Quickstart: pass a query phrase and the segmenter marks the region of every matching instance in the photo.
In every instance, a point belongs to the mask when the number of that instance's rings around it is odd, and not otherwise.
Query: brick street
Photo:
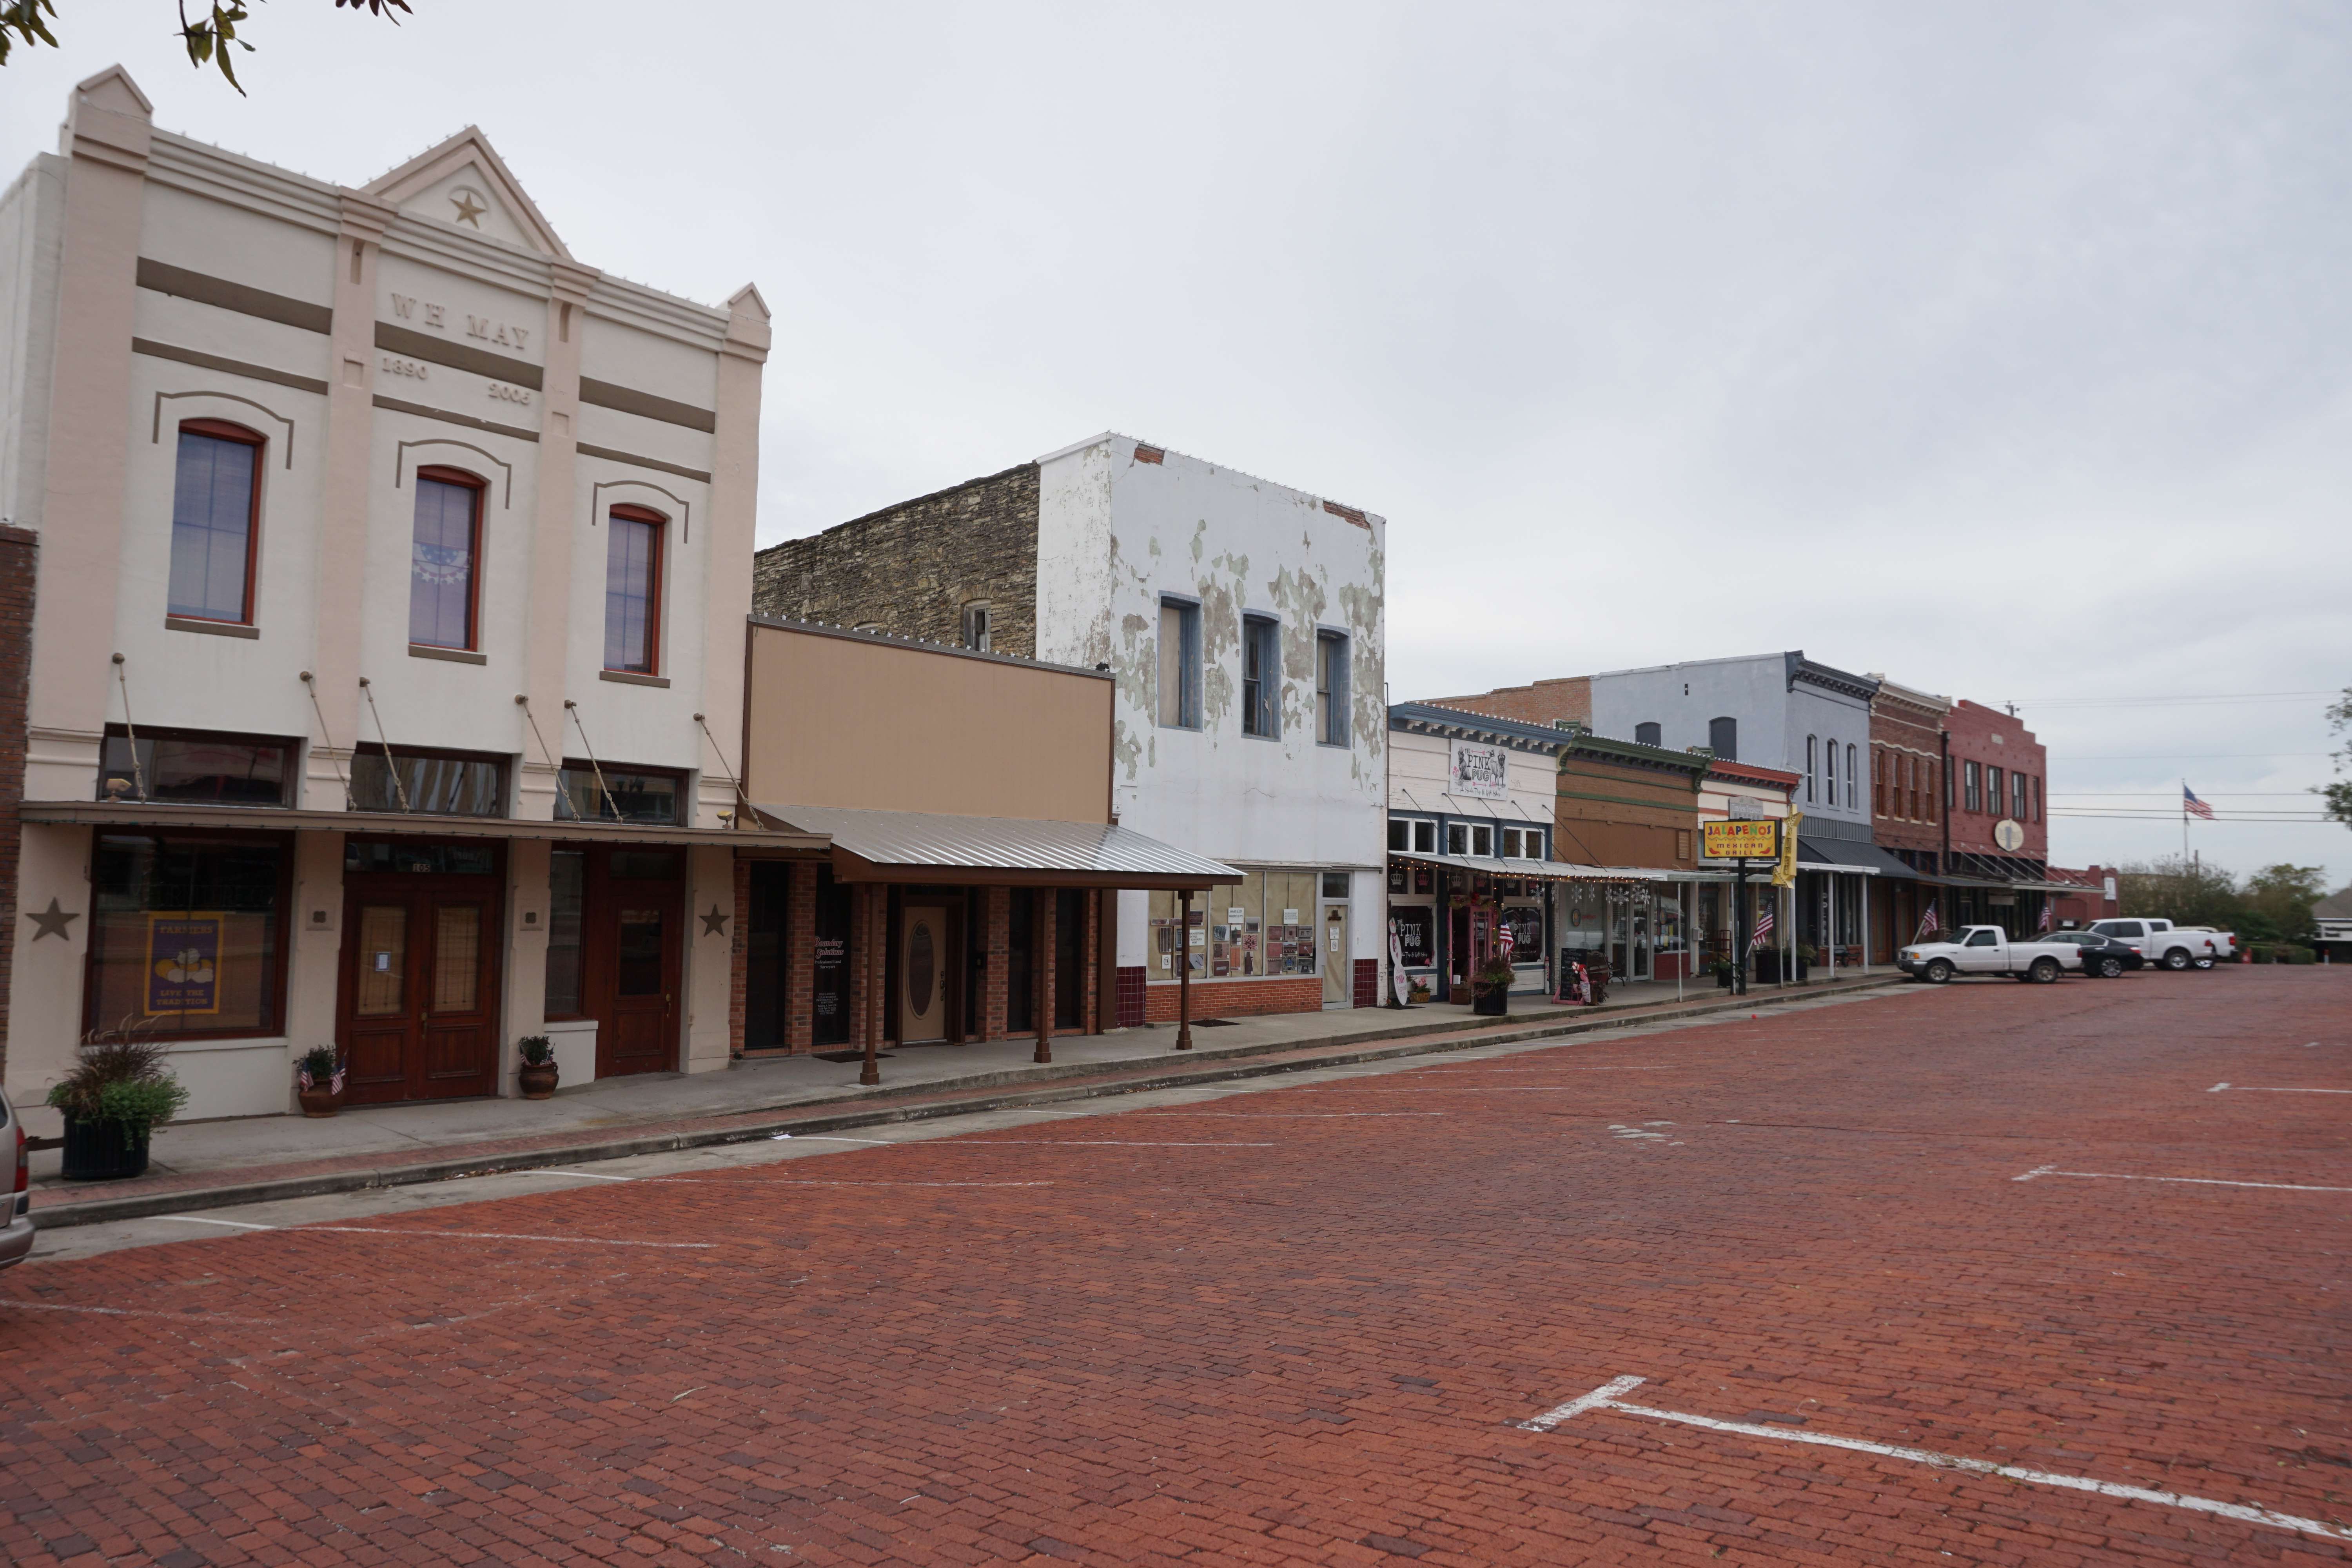
[[[2327,1524],[2352,1523],[2352,1429],[2346,1414],[2347,1096],[2276,1090],[2352,1089],[2352,982],[2326,969],[2268,967],[2035,986],[1988,980],[1698,1026],[1148,1098],[1123,1110],[1013,1113],[981,1130],[633,1181],[541,1179],[544,1192],[264,1232],[181,1221],[194,1239],[27,1265],[0,1278],[0,1554],[14,1563],[2305,1563],[2345,1562],[2352,1538],[1596,1407],[1538,1432],[1523,1423],[1623,1375],[1634,1405],[2143,1488]]]

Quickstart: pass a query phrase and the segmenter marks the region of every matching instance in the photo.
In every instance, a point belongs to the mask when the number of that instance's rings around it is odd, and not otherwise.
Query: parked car
[[[2146,961],[2139,952],[2125,942],[2084,929],[2044,933],[2043,941],[2074,945],[2080,956],[2080,963],[2072,966],[2088,977],[2113,978],[2145,966]]]
[[[27,1136],[23,1123],[5,1097],[5,1090],[0,1090],[0,1137],[13,1146],[15,1180],[10,1195],[6,1198],[5,1225],[0,1227],[0,1269],[19,1262],[31,1251],[36,1236],[29,1207],[29,1170]]]
[[[2143,917],[2096,921],[2089,928],[2093,932],[2123,941],[2140,952],[2145,961],[2176,972],[2191,968],[2210,969],[2216,962],[2234,962],[2236,949],[2234,934],[2205,927],[2176,928],[2170,920]]]
[[[1897,967],[1915,978],[1936,984],[1946,983],[1958,974],[2008,974],[2025,981],[2046,984],[2080,966],[2080,949],[2073,941],[2011,940],[2000,926],[1964,926],[1948,942],[1909,944],[1897,952]]]

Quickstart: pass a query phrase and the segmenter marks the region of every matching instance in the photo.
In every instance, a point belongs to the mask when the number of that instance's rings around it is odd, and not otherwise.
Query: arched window
[[[1806,744],[1805,785],[1807,802],[1811,803],[1816,799],[1819,748],[1818,737],[1808,735]]]
[[[1845,773],[1848,790],[1848,803],[1850,807],[1859,809],[1863,804],[1857,768],[1858,753],[1856,744],[1849,742],[1846,747]]]
[[[1717,758],[1727,761],[1738,761],[1737,720],[1731,717],[1717,717],[1711,720],[1709,725],[1709,747]]]
[[[667,519],[657,512],[636,506],[614,506],[608,516],[606,604],[604,668],[612,672],[656,675],[658,668],[663,560]]]
[[[1654,721],[1645,721],[1635,724],[1634,738],[1637,743],[1653,746],[1662,745],[1662,725]]]
[[[1825,769],[1825,804],[1832,805],[1837,805],[1838,794],[1838,744],[1832,737],[1826,744]]]
[[[169,568],[167,616],[249,625],[257,558],[258,496],[265,438],[243,426],[211,419],[193,419],[179,426]]]
[[[415,647],[468,650],[477,648],[481,502],[487,481],[464,470],[428,465],[416,469],[412,542],[409,643]]]

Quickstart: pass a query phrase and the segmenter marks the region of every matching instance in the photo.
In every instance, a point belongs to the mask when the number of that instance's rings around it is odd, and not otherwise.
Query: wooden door
[[[1323,998],[1326,1005],[1348,1005],[1352,1004],[1352,964],[1349,959],[1347,937],[1347,907],[1339,904],[1326,905],[1321,932],[1323,951],[1320,955],[1324,977]]]
[[[672,1070],[676,1064],[685,919],[682,851],[609,849],[592,856],[588,925],[583,936],[589,966],[587,1010],[597,1021],[597,1077],[602,1078]]]
[[[338,1040],[349,1065],[347,1099],[356,1104],[491,1094],[497,1055],[499,989],[498,896],[494,887],[448,886],[437,879],[404,884],[370,879],[347,885]]]
[[[909,902],[902,906],[898,953],[898,1037],[902,1044],[946,1040],[950,1018],[950,984],[952,973],[950,912],[944,904]]]

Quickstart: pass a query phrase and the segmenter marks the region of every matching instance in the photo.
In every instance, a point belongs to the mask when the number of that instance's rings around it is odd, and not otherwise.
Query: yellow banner
[[[1777,859],[1781,853],[1778,821],[1762,819],[1708,820],[1702,824],[1703,853],[1708,858]]]
[[[1803,814],[1792,812],[1786,820],[1780,853],[1780,863],[1770,879],[1775,887],[1790,887],[1793,885],[1798,872],[1797,853]]]

